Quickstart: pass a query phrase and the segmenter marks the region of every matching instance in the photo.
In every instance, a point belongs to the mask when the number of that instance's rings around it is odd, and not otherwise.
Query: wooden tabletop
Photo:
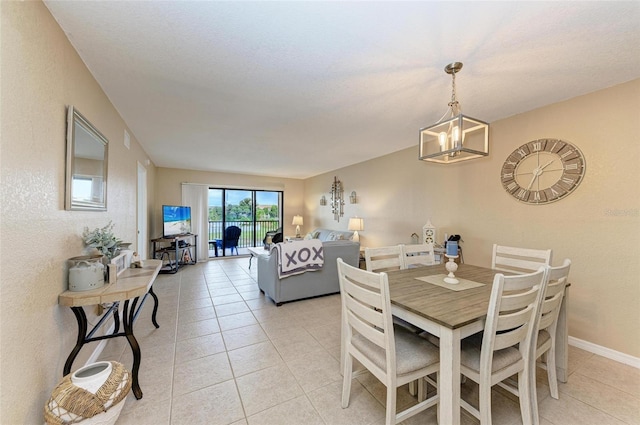
[[[388,272],[391,303],[453,330],[486,317],[495,270],[461,263],[455,273],[456,277],[486,284],[480,287],[460,291],[456,291],[416,279],[425,276],[448,273],[443,265],[426,266],[403,270]]]
[[[151,260],[143,260],[143,268],[130,268],[125,270],[117,277],[117,281],[111,284],[107,284],[100,288],[87,291],[66,291],[59,295],[59,304],[65,306],[72,307],[76,307],[121,301],[134,298],[146,294],[157,276],[162,265],[162,261],[153,259]]]

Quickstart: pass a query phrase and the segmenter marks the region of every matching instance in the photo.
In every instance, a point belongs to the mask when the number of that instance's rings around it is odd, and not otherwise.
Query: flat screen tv
[[[191,208],[188,206],[177,206],[163,205],[163,237],[167,238],[191,233]]]

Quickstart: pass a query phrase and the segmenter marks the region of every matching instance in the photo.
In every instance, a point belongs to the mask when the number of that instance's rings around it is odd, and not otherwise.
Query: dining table
[[[489,268],[460,263],[454,275],[461,283],[453,284],[443,282],[447,272],[444,265],[425,266],[387,272],[388,277],[392,314],[439,338],[440,361],[438,414],[440,424],[460,425],[460,359],[461,355],[460,344],[462,339],[483,330],[487,313],[493,280],[497,271]],[[556,337],[556,362],[558,378],[561,382],[566,382],[568,375],[568,330],[566,314],[568,298],[568,286],[560,309]],[[512,273],[499,272],[508,275]]]

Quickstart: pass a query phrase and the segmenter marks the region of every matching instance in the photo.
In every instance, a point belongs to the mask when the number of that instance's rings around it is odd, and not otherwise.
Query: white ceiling
[[[419,128],[435,123],[446,110],[451,94],[451,77],[444,72],[444,66],[456,60],[465,63],[456,80],[457,96],[465,114],[489,122],[640,77],[640,2],[224,2],[202,1],[46,1],[46,5],[156,166],[299,178],[305,178],[413,146],[417,146]]]

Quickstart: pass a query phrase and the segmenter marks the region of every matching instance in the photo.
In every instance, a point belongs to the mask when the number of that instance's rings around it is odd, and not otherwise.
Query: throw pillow
[[[337,234],[333,232],[330,232],[326,239],[328,241],[333,241],[337,240]]]
[[[313,239],[313,234],[311,233],[307,233],[304,238],[304,240],[309,240]]]

